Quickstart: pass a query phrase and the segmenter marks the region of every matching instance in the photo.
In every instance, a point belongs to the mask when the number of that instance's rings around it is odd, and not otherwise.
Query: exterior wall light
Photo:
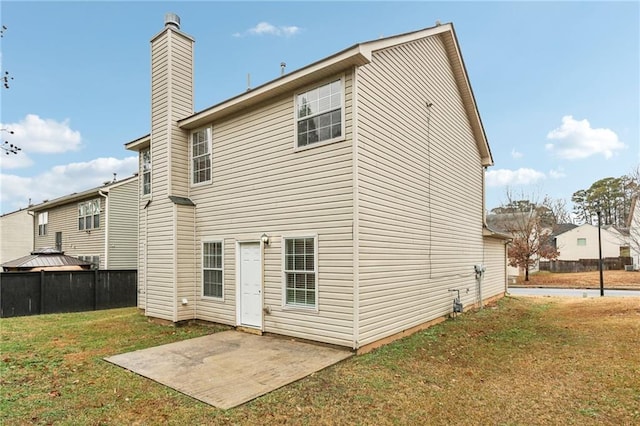
[[[265,233],[263,233],[261,237],[261,240],[264,245],[269,245],[269,236]]]

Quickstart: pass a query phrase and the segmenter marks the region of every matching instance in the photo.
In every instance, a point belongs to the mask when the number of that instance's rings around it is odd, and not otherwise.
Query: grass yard
[[[530,274],[530,278],[529,282],[525,282],[523,277],[518,277],[517,281],[517,285],[521,286],[542,287],[573,288],[599,288],[600,284],[599,271],[595,271],[578,273],[554,273],[543,271]],[[610,270],[612,271],[603,271],[603,281],[605,289],[627,289],[640,290],[640,272],[635,271],[631,272],[630,271]]]
[[[612,298],[570,299],[508,297],[493,306],[465,314],[362,356],[357,356],[232,410],[221,411],[101,360],[106,356],[215,332],[222,328],[194,325],[176,328],[150,323],[134,309],[2,319],[0,323],[1,339],[0,374],[0,422],[4,425],[41,424],[97,425],[164,424],[286,424],[299,425],[408,424],[504,424],[623,425],[640,424],[640,298]]]

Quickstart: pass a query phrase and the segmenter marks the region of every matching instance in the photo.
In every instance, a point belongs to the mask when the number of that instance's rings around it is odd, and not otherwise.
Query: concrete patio
[[[297,341],[293,339],[268,336],[261,336],[235,331],[226,331],[201,337],[109,357],[105,360],[181,392],[218,408],[227,409],[232,408],[307,376],[353,355],[351,351]]]

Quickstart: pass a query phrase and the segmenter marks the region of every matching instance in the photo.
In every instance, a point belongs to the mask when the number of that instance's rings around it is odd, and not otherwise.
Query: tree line
[[[638,193],[639,186],[640,165],[635,172],[619,177],[609,177],[596,181],[587,189],[582,189],[574,192],[571,199],[574,205],[573,212],[577,221],[581,223],[586,223],[597,224],[597,220],[598,212],[600,212],[602,225],[612,225],[625,227],[628,222],[632,200],[634,195]]]

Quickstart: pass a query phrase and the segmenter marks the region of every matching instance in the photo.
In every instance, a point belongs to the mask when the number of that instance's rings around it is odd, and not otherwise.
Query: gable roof
[[[553,233],[550,237],[554,238],[577,227],[578,227],[578,225],[571,223],[561,223],[563,224],[558,224],[554,226]]]
[[[357,44],[305,67],[294,71],[219,103],[178,121],[180,127],[187,130],[195,129],[212,121],[250,107],[280,94],[291,91],[354,66],[366,65],[372,61],[373,52],[428,37],[436,36],[441,37],[473,132],[480,153],[483,166],[489,166],[494,164],[482,122],[478,112],[474,94],[471,87],[452,22],[416,31]],[[125,144],[126,149],[138,150],[149,141],[148,135]]]
[[[29,207],[29,211],[33,211],[36,212],[48,209],[76,201],[92,197],[99,196],[100,192],[107,193],[109,192],[109,190],[124,184],[138,177],[137,173],[132,176],[113,182],[108,182],[101,186],[96,187],[77,193],[69,194],[52,200],[48,200],[36,205]]]

